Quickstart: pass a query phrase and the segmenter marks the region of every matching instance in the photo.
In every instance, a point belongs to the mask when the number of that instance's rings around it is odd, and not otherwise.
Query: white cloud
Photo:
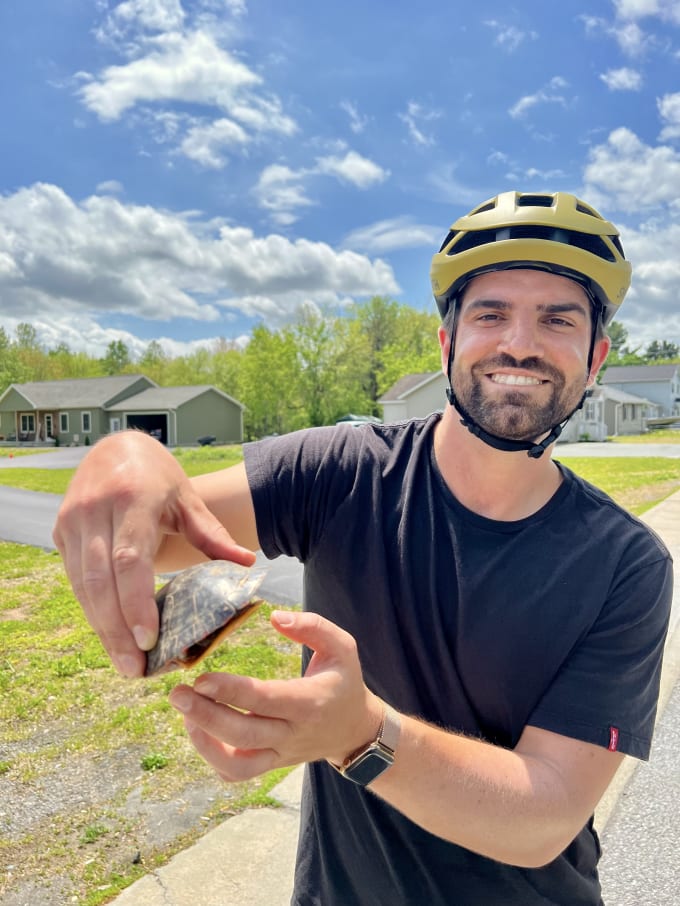
[[[260,175],[258,182],[253,191],[260,207],[270,212],[274,222],[282,226],[289,225],[297,219],[294,211],[299,208],[314,205],[313,201],[306,195],[303,183],[305,171],[295,171],[283,165],[275,164],[265,168]]]
[[[517,50],[525,40],[536,40],[539,34],[533,30],[529,31],[522,30],[512,25],[505,25],[497,20],[486,20],[483,24],[497,32],[493,43],[511,53]]]
[[[112,21],[128,26],[133,23],[142,28],[155,31],[168,31],[180,28],[184,20],[184,13],[179,0],[127,0],[116,6],[111,15]]]
[[[410,217],[404,216],[398,218],[386,219],[354,230],[346,236],[343,242],[343,247],[358,249],[370,254],[385,254],[400,249],[428,246],[433,249],[440,243],[443,236],[442,227],[415,223]]]
[[[591,193],[603,197],[618,210],[633,213],[660,206],[669,206],[680,197],[680,154],[667,146],[650,146],[641,141],[632,131],[626,128],[619,128],[612,132],[605,143],[594,148],[590,151],[588,164],[585,169],[586,197]]]
[[[400,292],[393,273],[388,264],[347,250],[336,251],[327,244],[300,239],[295,242],[276,234],[258,237],[248,228],[201,221],[198,216],[121,203],[117,198],[93,196],[77,204],[55,185],[37,184],[0,199],[0,290],[4,317],[24,319],[28,311],[33,322],[84,319],[115,313],[160,321],[183,317],[215,323],[231,313],[250,312],[259,298],[259,310],[267,310],[270,317],[282,323],[306,299],[339,303],[341,299]]]
[[[399,118],[407,125],[409,135],[415,144],[423,146],[433,145],[435,140],[432,136],[423,131],[424,126],[442,117],[441,111],[434,109],[429,109],[414,101],[409,101],[405,112],[399,114]]]
[[[151,37],[141,46],[136,46],[129,62],[107,67],[97,77],[80,72],[78,94],[85,106],[103,122],[115,122],[135,110],[140,121],[145,122],[155,140],[173,143],[179,152],[210,169],[226,166],[228,153],[271,133],[289,136],[298,130],[295,121],[283,112],[280,100],[264,91],[262,78],[227,50],[219,46],[213,34],[198,30],[186,34],[170,30]],[[179,104],[193,104],[215,113],[211,117],[193,117],[172,107]],[[143,6],[152,6],[151,0],[144,0]]]
[[[344,157],[330,156],[318,158],[316,169],[319,173],[335,176],[344,182],[348,182],[361,189],[365,189],[375,184],[384,182],[389,177],[389,172],[370,160],[353,151],[349,151]]]
[[[358,134],[362,133],[365,129],[369,121],[369,118],[360,114],[356,104],[348,100],[345,100],[340,103],[340,107],[348,116],[350,120],[350,128],[353,133]]]
[[[543,87],[533,94],[523,96],[510,108],[509,113],[513,119],[519,119],[525,117],[532,108],[540,104],[558,104],[562,106],[567,106],[567,100],[562,90],[568,87],[568,82],[560,76],[556,76],[551,79],[547,85]]]
[[[660,136],[661,141],[680,138],[680,92],[672,94],[668,94],[657,100],[657,106],[662,119],[665,123]]]
[[[222,118],[206,124],[193,126],[187,132],[180,145],[181,152],[187,157],[209,168],[220,168],[226,165],[227,160],[223,151],[246,145],[250,139],[248,135],[241,126],[227,118]]]
[[[635,21],[648,17],[657,17],[664,21],[680,24],[680,2],[676,0],[613,0],[617,16],[622,19]]]
[[[619,90],[638,91],[642,86],[642,77],[640,72],[636,70],[626,67],[609,70],[604,73],[600,74],[600,78],[607,86],[611,90],[615,91]]]
[[[106,68],[98,79],[94,78],[82,86],[79,93],[86,107],[105,121],[118,120],[125,111],[143,102],[179,101],[214,106],[228,112],[243,91],[259,85],[262,79],[227,51],[218,47],[208,33],[196,32],[190,35],[166,34],[157,40],[155,49],[130,63]]]
[[[622,240],[626,255],[633,264],[633,276],[632,287],[621,308],[619,319],[627,328],[630,337],[643,347],[655,339],[667,339],[673,342],[680,342],[680,310],[677,301],[680,296],[680,262],[675,251],[680,245],[680,223],[668,223],[661,226],[655,223],[643,224],[637,229],[621,229]]]
[[[260,207],[269,211],[274,222],[280,225],[291,225],[297,218],[295,212],[298,208],[310,206],[316,203],[307,195],[306,184],[317,176],[330,176],[363,190],[375,184],[383,182],[389,177],[389,173],[374,162],[351,150],[342,157],[331,155],[317,158],[313,166],[294,170],[280,164],[270,165],[263,170],[253,191]]]
[[[105,194],[118,195],[124,193],[123,185],[117,180],[108,180],[99,183],[96,188],[97,194]]]

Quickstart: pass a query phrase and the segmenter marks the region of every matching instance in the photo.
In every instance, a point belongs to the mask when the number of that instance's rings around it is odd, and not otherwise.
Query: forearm
[[[448,733],[413,719],[402,717],[402,729],[395,764],[371,785],[372,790],[429,832],[495,860],[525,867],[537,867],[554,859],[573,838],[589,817],[587,805],[570,797],[558,771],[542,758],[501,748],[479,740]]]

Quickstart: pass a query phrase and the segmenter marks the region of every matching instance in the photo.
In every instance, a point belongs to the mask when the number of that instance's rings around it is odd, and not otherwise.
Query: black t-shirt
[[[457,501],[439,473],[431,445],[437,416],[398,425],[314,429],[246,446],[245,459],[262,549],[269,558],[285,552],[305,562],[305,607],[329,618],[356,637],[367,686],[399,710],[505,747],[514,747],[527,724],[647,758],[652,735],[664,639],[670,611],[672,572],[669,554],[657,536],[602,493],[561,466],[564,481],[550,501],[530,518],[501,523],[474,514]],[[561,857],[542,869],[522,869],[498,863],[432,836],[368,791],[349,783],[322,762],[307,768],[294,902],[298,906],[493,904],[595,906],[601,902],[596,868],[600,849],[591,821]]]

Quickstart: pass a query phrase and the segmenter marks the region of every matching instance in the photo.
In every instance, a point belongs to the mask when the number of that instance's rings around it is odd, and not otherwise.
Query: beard
[[[501,354],[479,362],[469,372],[456,374],[455,359],[452,377],[455,396],[472,419],[487,432],[502,438],[520,441],[536,441],[570,416],[579,405],[586,388],[586,375],[582,380],[568,385],[565,376],[553,366],[536,358],[530,358],[519,361],[506,354]],[[516,391],[512,385],[496,385],[497,390],[492,396],[484,386],[485,375],[502,368],[518,368],[530,374],[534,372],[542,378],[550,380],[550,395],[540,402],[532,398],[530,390]]]

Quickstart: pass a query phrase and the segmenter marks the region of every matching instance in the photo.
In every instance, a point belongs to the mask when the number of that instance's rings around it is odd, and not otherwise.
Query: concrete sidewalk
[[[163,867],[133,884],[113,901],[116,906],[260,906],[289,906],[297,838],[302,770],[300,766],[272,792],[282,807],[247,811],[225,821]],[[674,906],[679,902],[677,863],[680,840],[677,817],[680,812],[680,793],[676,752],[655,764],[653,747],[650,766],[627,758],[597,811],[596,824],[605,845],[602,876],[605,903]],[[670,497],[642,517],[663,539],[674,557],[675,589],[657,721],[657,736],[662,739],[667,704],[678,699],[680,667],[680,491]],[[640,846],[644,844],[640,829],[630,822],[630,811],[638,800],[642,805],[636,810],[643,813],[659,802],[659,812],[676,817],[655,822],[653,830],[647,827],[648,847],[659,854],[652,879],[640,893]],[[668,731],[678,735],[680,728],[676,726],[678,707],[668,709],[668,719],[674,720]],[[607,838],[617,844],[612,857],[607,856]],[[622,891],[629,891],[635,899],[622,899]]]

